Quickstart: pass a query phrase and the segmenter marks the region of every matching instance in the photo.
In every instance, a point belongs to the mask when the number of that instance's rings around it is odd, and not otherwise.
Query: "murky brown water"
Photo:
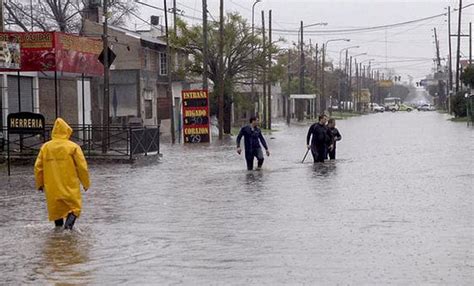
[[[324,165],[300,164],[305,148],[307,126],[288,129],[282,126],[268,138],[272,153],[261,172],[246,172],[244,159],[235,153],[233,141],[209,146],[180,146],[163,148],[164,157],[160,163],[150,164],[91,166],[93,186],[84,196],[83,214],[73,232],[55,231],[52,223],[48,222],[43,194],[34,191],[31,169],[15,167],[13,177],[7,179],[4,174],[0,175],[0,284],[48,284],[61,283],[84,284],[186,284],[190,285],[239,284],[275,284],[376,285],[386,284],[407,285],[433,284],[446,285],[472,285],[474,278],[473,236],[474,222],[472,186],[474,181],[473,130],[462,124],[446,121],[446,116],[433,112],[376,114],[337,122],[344,139],[338,146],[338,160]]]

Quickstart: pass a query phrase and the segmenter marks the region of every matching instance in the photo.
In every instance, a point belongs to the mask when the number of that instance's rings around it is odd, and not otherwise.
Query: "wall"
[[[62,118],[70,124],[78,124],[78,108],[77,97],[78,93],[77,86],[77,78],[60,78],[58,81],[58,116]],[[45,117],[47,124],[53,124],[55,119],[55,111],[56,107],[55,100],[55,88],[54,79],[48,78],[39,78],[39,107],[41,112]]]

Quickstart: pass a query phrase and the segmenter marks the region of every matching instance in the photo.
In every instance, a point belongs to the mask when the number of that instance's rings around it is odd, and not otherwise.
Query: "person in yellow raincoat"
[[[35,163],[34,170],[36,182],[36,187],[39,191],[43,190],[45,194],[50,221],[55,221],[55,226],[63,226],[67,229],[72,229],[76,218],[80,216],[82,205],[80,186],[82,184],[86,192],[90,186],[90,182],[87,164],[83,153],[80,146],[69,140],[72,133],[71,127],[61,118],[57,118],[54,125],[52,133],[52,139],[44,144],[41,148]],[[65,222],[62,220],[66,218]]]

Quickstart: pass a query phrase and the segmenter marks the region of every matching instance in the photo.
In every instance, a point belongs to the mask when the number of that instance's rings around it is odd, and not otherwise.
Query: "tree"
[[[466,67],[460,77],[461,80],[466,86],[470,86],[472,89],[474,86],[474,65],[470,65]]]
[[[76,33],[80,31],[82,26],[82,15],[87,7],[88,0],[38,0],[30,2],[29,0],[12,0],[4,2],[4,6],[6,11],[5,24],[11,26],[11,29],[25,31],[56,31]],[[109,13],[110,17],[109,24],[119,26],[124,25],[131,14],[137,10],[136,2],[128,1],[109,1]]]
[[[451,103],[451,107],[455,117],[463,117],[467,116],[467,108],[466,103],[465,92],[461,91],[453,96],[452,95]]]
[[[224,116],[224,133],[230,133],[231,129],[230,122],[232,99],[236,84],[250,84],[253,64],[254,64],[258,73],[256,85],[262,82],[258,80],[258,75],[267,62],[262,51],[262,42],[257,29],[254,36],[252,36],[251,29],[246,20],[240,15],[236,13],[230,13],[225,17],[224,30],[225,39],[224,48],[224,70],[222,71],[224,83]],[[203,70],[203,48],[202,35],[203,31],[201,25],[191,26],[182,21],[178,20],[177,25],[177,29],[172,36],[172,44],[192,56],[192,61],[188,62],[186,66],[186,70],[189,74],[197,76],[202,74]],[[219,69],[219,55],[218,51],[219,43],[219,26],[218,22],[210,22],[208,25],[208,78],[212,81],[215,88],[219,87],[221,71]],[[217,114],[217,95],[211,94],[211,114]],[[275,48],[272,44],[268,46],[275,52]],[[252,61],[252,52],[255,58]]]

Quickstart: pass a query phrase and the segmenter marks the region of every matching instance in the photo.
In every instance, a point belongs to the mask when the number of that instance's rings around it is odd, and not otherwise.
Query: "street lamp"
[[[373,59],[367,59],[360,62],[361,64],[365,62],[369,61],[369,63],[370,65],[370,62],[376,60],[372,58]]]
[[[299,44],[301,40],[300,33],[302,28],[304,28],[316,26],[325,26],[329,24],[326,22],[319,22],[317,23],[316,23],[305,25],[301,27],[298,28],[298,40]]]
[[[353,48],[357,48],[361,47],[358,45],[354,45],[356,46],[352,46],[341,49],[339,53],[339,68],[342,73],[342,59],[341,61],[343,51],[346,51],[346,55],[345,64],[346,68],[344,70],[344,74],[348,73],[347,72],[347,64],[348,50]],[[338,109],[341,113],[341,105],[342,81],[342,76],[339,72],[338,77]],[[332,108],[332,104],[331,102],[331,106]]]
[[[255,0],[255,1],[252,6],[252,50],[251,55],[252,59],[251,86],[251,94],[253,100],[255,96],[254,80],[255,74],[254,47],[254,13],[255,5],[258,3],[262,2],[262,0]],[[258,108],[258,113],[260,110],[260,105]],[[258,101],[259,103],[261,102],[259,101]]]
[[[341,49],[339,53],[339,67],[341,70],[342,63],[341,65],[342,61],[341,59],[342,57],[342,52],[345,51],[350,50],[348,49],[359,48],[361,47],[358,45],[355,46],[352,46]],[[346,55],[346,62],[347,60],[347,53]]]
[[[346,38],[336,38],[338,39],[333,39],[327,40],[323,46],[322,63],[321,61],[322,66],[321,83],[321,100],[320,105],[324,112],[326,108],[326,103],[324,81],[325,58],[326,51],[328,43],[330,42],[343,41],[350,42],[350,39]]]
[[[351,57],[355,58],[359,56],[367,55],[366,51],[365,53],[364,53],[357,54]]]

